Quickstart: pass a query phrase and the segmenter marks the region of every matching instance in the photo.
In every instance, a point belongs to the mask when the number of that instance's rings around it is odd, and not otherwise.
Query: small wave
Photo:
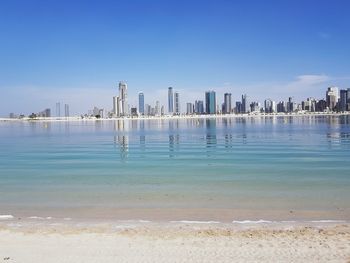
[[[138,222],[143,223],[150,223],[152,221],[146,220],[138,220]]]
[[[178,221],[170,221],[170,223],[180,223],[195,224],[217,224],[221,222],[217,221],[193,221],[185,220],[182,220]]]
[[[68,220],[72,220],[72,218],[66,217],[67,218],[63,218],[63,220],[70,221]]]
[[[35,216],[31,216],[27,218],[32,219],[38,219],[43,220],[44,218],[43,217]]]
[[[53,218],[51,217],[45,217],[35,216],[31,216],[27,218],[32,219],[44,220],[46,219],[49,220]]]
[[[0,220],[12,219],[15,217],[12,215],[0,215]]]
[[[254,224],[269,223],[274,223],[274,221],[265,220],[259,219],[261,220],[255,220],[257,221],[252,220],[248,220],[236,221],[237,220],[232,221],[232,223],[241,224]]]
[[[316,223],[344,223],[347,221],[343,220],[314,220],[309,222]]]

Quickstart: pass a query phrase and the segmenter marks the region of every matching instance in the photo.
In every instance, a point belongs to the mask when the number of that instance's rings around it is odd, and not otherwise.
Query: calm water
[[[327,218],[350,219],[350,116],[313,116],[307,117],[226,118],[220,119],[95,121],[75,122],[36,122],[0,123],[0,214],[74,216],[96,217],[108,215],[114,218],[126,218],[136,216],[140,218],[180,218],[205,219],[232,218],[260,217],[301,218],[306,217],[323,219]]]

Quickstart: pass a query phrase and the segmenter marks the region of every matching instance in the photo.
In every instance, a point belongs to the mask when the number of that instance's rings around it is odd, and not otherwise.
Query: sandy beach
[[[32,225],[20,226],[16,224],[2,224],[0,228],[0,262],[7,262],[131,262],[350,262],[350,224],[345,224],[314,226],[297,225],[271,226],[261,225],[241,227],[236,227],[225,225],[183,223],[171,225],[167,224],[110,225],[101,225],[89,226],[82,224],[73,226],[68,224]]]

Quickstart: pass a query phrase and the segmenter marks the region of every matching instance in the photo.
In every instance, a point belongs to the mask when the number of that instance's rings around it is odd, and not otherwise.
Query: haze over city
[[[328,86],[337,86],[342,90],[350,87],[350,63],[347,53],[350,42],[348,31],[350,20],[348,13],[350,5],[347,1],[307,1],[300,9],[300,3],[272,1],[265,3],[258,1],[241,2],[217,1],[146,1],[119,2],[105,1],[98,5],[89,1],[35,1],[35,5],[27,1],[9,1],[2,4],[0,14],[1,39],[0,44],[0,87],[2,95],[0,99],[0,116],[7,116],[11,112],[28,114],[48,108],[54,109],[55,103],[59,101],[70,105],[71,114],[81,114],[96,106],[108,110],[112,109],[112,97],[118,94],[118,81],[123,80],[128,83],[129,100],[130,106],[137,106],[139,90],[145,93],[145,103],[154,104],[158,99],[162,105],[167,105],[167,87],[171,86],[182,95],[181,108],[185,110],[186,102],[204,98],[204,91],[215,90],[221,101],[225,92],[232,93],[232,100],[237,101],[245,92],[253,100],[264,101],[267,97],[276,101],[287,100],[291,95],[297,102],[310,97],[322,99]]]

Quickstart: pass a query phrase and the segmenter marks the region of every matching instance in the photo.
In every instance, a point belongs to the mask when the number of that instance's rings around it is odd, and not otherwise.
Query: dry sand
[[[264,227],[243,228],[239,229],[225,226],[180,224],[174,226],[145,224],[140,226],[116,228],[83,226],[77,227],[54,225],[47,227],[40,226],[20,228],[0,225],[0,262],[85,262],[224,262],[350,262],[350,225],[344,225],[316,227],[298,226],[278,228]]]

